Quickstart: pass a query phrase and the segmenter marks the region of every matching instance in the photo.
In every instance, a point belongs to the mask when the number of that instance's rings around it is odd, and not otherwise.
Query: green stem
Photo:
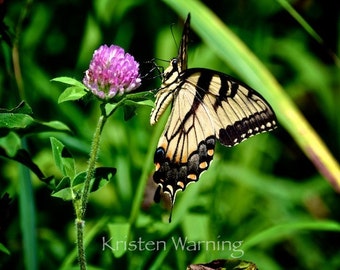
[[[109,215],[105,215],[90,228],[86,233],[86,237],[84,237],[84,246],[87,246],[94,238],[99,232],[103,231],[103,229],[106,225],[110,217]],[[75,248],[70,252],[69,252],[65,258],[64,257],[63,263],[59,269],[60,270],[68,270],[72,268],[72,264],[77,257],[78,252],[77,248]]]
[[[85,221],[77,218],[76,221],[77,242],[78,254],[78,260],[80,267],[81,270],[86,270],[86,258],[84,240],[84,233]]]
[[[84,220],[88,198],[90,191],[90,182],[94,175],[95,171],[95,167],[98,155],[99,150],[101,133],[105,124],[107,117],[103,110],[104,106],[102,106],[102,114],[99,118],[96,130],[93,138],[90,155],[87,172],[84,185],[79,204],[79,200],[74,200],[74,205],[76,213],[76,222],[75,220],[76,225],[77,237],[78,257],[80,268],[82,270],[86,270],[86,260],[84,240],[84,232],[85,222]]]
[[[81,199],[81,203],[80,216],[77,216],[78,218],[83,219],[85,215],[88,199],[90,188],[90,182],[94,175],[96,162],[97,160],[99,150],[101,133],[104,125],[106,121],[106,117],[105,115],[101,115],[98,121],[96,130],[93,139],[91,149],[89,162],[85,181]]]

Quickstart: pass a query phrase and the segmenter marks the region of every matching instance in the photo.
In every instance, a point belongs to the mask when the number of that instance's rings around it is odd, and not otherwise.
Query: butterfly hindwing
[[[185,23],[178,56],[171,60],[169,67],[165,69],[162,78],[162,85],[156,96],[155,106],[151,114],[150,122],[154,125],[170,103],[172,106],[171,111],[165,128],[159,140],[154,159],[156,169],[153,177],[155,182],[159,185],[155,195],[155,201],[159,196],[161,192],[168,193],[173,206],[176,194],[180,190],[184,190],[188,184],[198,181],[201,173],[208,169],[213,157],[216,140],[226,146],[233,146],[252,136],[262,132],[268,131],[276,127],[276,117],[270,106],[259,93],[248,86],[225,74],[212,70],[201,68],[187,69],[187,48],[190,25],[190,13]]]
[[[162,186],[163,191],[170,195],[172,202],[174,201],[177,190],[184,190],[189,183],[197,181],[201,173],[208,169],[210,163],[213,157],[215,144],[216,140],[213,121],[205,111],[205,106],[187,106],[187,104],[201,103],[195,94],[197,94],[195,86],[189,83],[185,83],[174,99],[172,109],[167,124],[158,144],[154,159],[156,166],[156,171],[154,175],[154,181]]]

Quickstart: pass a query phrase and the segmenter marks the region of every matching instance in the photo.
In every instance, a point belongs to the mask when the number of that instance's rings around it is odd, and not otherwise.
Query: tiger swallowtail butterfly
[[[165,128],[159,140],[154,157],[154,162],[156,167],[153,178],[158,187],[155,194],[155,201],[159,203],[161,192],[169,194],[171,201],[171,207],[173,207],[177,192],[185,190],[188,184],[198,181],[201,173],[207,170],[213,158],[216,141],[218,141],[223,145],[230,147],[239,143],[254,135],[274,129],[277,121],[272,109],[262,96],[250,87],[228,75],[213,70],[202,68],[187,68],[187,51],[190,27],[190,14],[187,15],[177,57],[172,59],[169,65],[162,74],[162,84],[156,95],[155,105],[151,113],[150,122],[153,126],[171,103],[172,109]]]

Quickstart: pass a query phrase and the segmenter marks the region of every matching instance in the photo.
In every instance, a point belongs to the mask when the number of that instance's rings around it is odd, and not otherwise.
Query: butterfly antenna
[[[178,43],[174,34],[173,28],[175,24],[176,23],[172,23],[170,26],[171,34],[173,38],[174,43],[175,43],[176,48],[178,48]]]
[[[149,64],[151,65],[151,69],[141,76],[141,79],[154,79],[162,76],[163,72],[164,72],[164,68],[163,67],[156,64],[156,60],[160,60],[156,58],[153,59],[148,61],[143,62],[143,64]],[[150,73],[151,74],[155,71],[157,71],[158,74],[154,76],[150,77]]]

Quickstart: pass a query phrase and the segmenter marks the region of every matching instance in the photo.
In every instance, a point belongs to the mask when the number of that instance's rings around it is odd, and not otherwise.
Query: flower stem
[[[86,270],[86,258],[84,240],[84,231],[85,221],[81,220],[77,218],[76,221],[77,240],[78,256],[78,260],[80,267],[81,270]]]
[[[91,149],[89,162],[86,177],[84,184],[84,187],[82,192],[81,203],[80,215],[79,218],[82,219],[84,218],[86,210],[90,188],[90,182],[94,175],[95,171],[95,167],[98,155],[99,150],[101,133],[104,125],[106,121],[106,117],[105,115],[101,115],[98,121],[96,130],[93,139]]]
[[[101,133],[107,118],[106,114],[104,114],[104,110],[102,108],[102,114],[99,118],[94,136],[92,142],[90,156],[85,180],[84,185],[79,203],[79,199],[74,200],[74,205],[76,213],[76,222],[75,220],[76,225],[77,237],[78,257],[80,268],[82,270],[86,270],[86,261],[84,241],[84,232],[85,222],[84,220],[88,198],[90,191],[90,184],[95,172],[95,167],[98,155],[99,150]]]

